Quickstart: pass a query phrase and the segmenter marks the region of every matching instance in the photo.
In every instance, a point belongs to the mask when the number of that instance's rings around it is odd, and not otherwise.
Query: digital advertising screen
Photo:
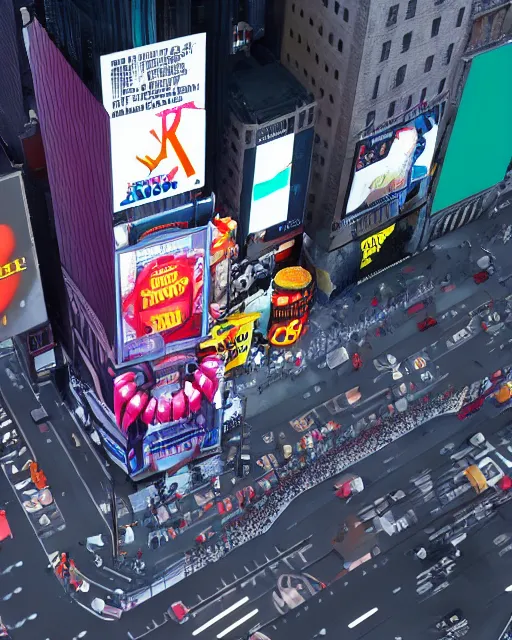
[[[118,287],[117,305],[118,343],[118,362],[140,361],[162,356],[174,350],[172,346],[185,341],[195,343],[208,332],[209,259],[211,236],[210,226],[188,231],[165,232],[127,249],[116,252],[116,275]]]
[[[418,223],[419,212],[415,212],[368,236],[360,241],[360,251],[359,278],[361,279],[388,267],[408,256],[411,252],[409,245]]]
[[[0,342],[26,331],[47,321],[47,314],[35,248],[33,242],[29,216],[21,172],[17,172],[0,178]]]
[[[510,116],[512,100],[512,82],[502,82],[502,78],[509,77],[512,66],[512,44],[509,43],[475,56],[472,60],[441,169],[439,180],[436,187],[431,213],[436,213],[487,189],[503,180],[511,159],[512,139],[512,128]]]
[[[363,140],[357,145],[355,165],[346,208],[347,215],[363,211],[389,195],[410,189],[419,180],[429,175],[436,146],[441,109],[439,105],[406,122]]]
[[[290,194],[290,185],[292,170],[292,163],[294,144],[294,134],[289,134],[257,146],[255,164],[249,223],[249,234],[262,231],[287,220]]]
[[[114,212],[186,192],[203,186],[205,179],[205,144],[206,126],[205,103],[206,34],[201,33],[107,55],[101,57],[101,71],[103,104],[110,117],[112,180]]]

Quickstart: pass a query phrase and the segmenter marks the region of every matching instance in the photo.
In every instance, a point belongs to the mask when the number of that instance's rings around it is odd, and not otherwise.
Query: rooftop
[[[237,64],[230,87],[230,104],[239,119],[246,124],[263,124],[293,112],[299,107],[304,106],[313,102],[313,97],[290,72],[279,63],[275,61],[265,64],[261,64],[252,57],[246,57]]]

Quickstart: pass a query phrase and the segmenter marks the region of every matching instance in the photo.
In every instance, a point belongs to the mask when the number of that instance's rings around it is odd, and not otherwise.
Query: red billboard
[[[176,231],[160,233],[134,246],[118,252],[116,256],[116,272],[118,287],[118,359],[120,363],[146,360],[163,356],[175,350],[172,345],[186,341],[193,345],[208,332],[208,298],[210,235],[209,226],[184,232]]]
[[[22,176],[19,172],[0,177],[0,342],[6,339],[24,332],[47,321],[47,315],[36,253],[33,241]]]

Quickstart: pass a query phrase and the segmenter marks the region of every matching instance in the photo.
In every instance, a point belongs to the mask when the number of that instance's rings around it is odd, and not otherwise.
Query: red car
[[[427,330],[427,329],[437,325],[437,321],[435,318],[431,317],[427,317],[427,318],[417,324],[419,332],[423,332]]]

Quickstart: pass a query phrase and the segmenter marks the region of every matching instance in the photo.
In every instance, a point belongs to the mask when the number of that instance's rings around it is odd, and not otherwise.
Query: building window
[[[302,43],[301,36],[302,35],[298,34],[297,39],[298,43],[300,44]]]
[[[310,107],[308,111],[308,125],[311,125],[313,121],[314,115],[314,107]]]
[[[404,82],[406,74],[407,65],[402,65],[397,71],[397,72],[395,80],[395,87],[399,86]]]
[[[434,5],[440,5],[444,3],[444,0],[435,0]]]
[[[323,0],[323,3],[326,8],[328,8],[328,0]]]
[[[409,0],[407,7],[405,19],[411,19],[415,17],[416,12],[417,0]]]
[[[389,104],[387,116],[388,118],[392,118],[395,112],[396,101],[393,101]]]
[[[397,22],[399,6],[398,4],[397,4],[390,7],[388,12],[388,16],[386,24],[387,27],[392,26],[396,24]]]
[[[321,98],[323,98],[325,94],[324,89],[322,88],[320,88],[320,94]]]
[[[309,21],[310,26],[314,26],[314,22],[312,16],[311,18],[310,16]]]
[[[323,167],[325,164],[325,158],[322,156],[320,156],[320,165]]]
[[[233,170],[229,167],[228,168],[228,174],[231,179],[234,175],[234,174]]]
[[[407,33],[403,36],[402,45],[402,52],[406,52],[409,50],[411,43],[412,35],[412,31]]]
[[[309,194],[309,202],[312,204],[316,203],[315,202],[315,194]]]
[[[232,150],[235,153],[237,153],[237,148],[233,142],[232,141],[230,145]]]
[[[334,11],[337,16],[339,13],[340,7],[340,3],[336,1],[335,0],[334,7]]]
[[[319,64],[319,57],[317,53],[315,56],[316,65],[317,64]]]
[[[329,94],[329,100],[331,104],[334,104],[334,99],[332,94]]]
[[[461,26],[464,16],[465,8],[463,7],[459,10],[457,18],[456,25],[457,28]]]
[[[411,108],[412,104],[412,99],[413,99],[412,95],[409,95],[407,99],[406,105],[405,109],[408,110]]]
[[[232,124],[231,129],[235,136],[236,136],[239,140],[240,136],[238,129],[233,125]]]
[[[286,54],[287,60],[287,62],[290,62],[290,54],[288,53]]]
[[[323,147],[326,149],[328,149],[328,144],[326,140],[324,140],[323,143]]]
[[[308,72],[304,67],[303,72],[304,76],[307,78],[308,76]]]
[[[332,125],[332,119],[329,117],[326,118],[327,124],[330,128]]]
[[[424,72],[426,73],[431,71],[433,65],[434,57],[433,55],[429,55],[425,61],[424,68]]]
[[[307,52],[308,54],[311,53],[311,49],[308,43],[307,46]]]
[[[375,111],[371,111],[369,112],[368,112],[366,120],[366,127],[368,127],[373,124],[373,123],[375,120]]]
[[[349,22],[349,10],[346,8],[344,8],[343,14],[343,18],[344,22]]]
[[[302,8],[300,11],[300,17],[303,18],[304,16],[304,12]]]
[[[438,94],[440,94],[444,91],[446,80],[446,78],[443,78],[440,82],[438,88]]]
[[[453,52],[454,47],[454,43],[452,43],[448,46],[445,59],[445,64],[448,65],[450,64]]]
[[[334,38],[333,33],[330,33],[328,37],[328,41],[330,45],[333,45],[333,42]]]
[[[316,81],[314,76],[312,76],[311,81],[312,85],[315,86],[316,86]]]
[[[252,134],[251,130],[246,130],[245,135],[245,144],[247,145],[251,144],[252,138]]]
[[[338,80],[339,78],[339,73],[338,69],[335,69],[334,72],[334,76],[335,80]]]
[[[378,95],[379,86],[380,82],[380,75],[376,77],[372,94],[372,99],[376,99]]]
[[[391,46],[391,41],[387,41],[383,43],[381,53],[380,61],[382,62],[388,60],[390,54]]]
[[[427,92],[427,88],[426,87],[422,89],[420,97],[420,102],[424,102],[426,97]]]
[[[295,10],[295,3],[292,3],[291,8],[292,6],[292,11],[294,14]]]
[[[439,33],[441,19],[442,18],[438,17],[432,21],[431,32],[431,37],[436,37]]]
[[[318,32],[320,36],[323,36],[323,27],[321,24],[318,28]]]
[[[327,63],[325,63],[324,68],[325,72],[328,73],[329,71],[329,67]]]
[[[315,134],[314,139],[314,141],[317,145],[320,141],[320,138],[318,134]]]
[[[299,68],[299,64],[297,60],[295,60],[295,65],[297,69]]]
[[[290,29],[289,32],[290,37],[293,39],[294,37],[294,33],[292,29]]]
[[[342,53],[343,51],[343,42],[341,38],[340,40],[339,38],[337,47],[339,52]]]

